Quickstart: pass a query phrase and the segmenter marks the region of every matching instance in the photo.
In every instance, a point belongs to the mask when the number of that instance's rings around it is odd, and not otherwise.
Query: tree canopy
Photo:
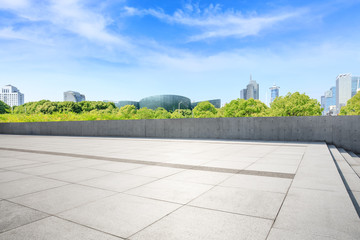
[[[352,98],[347,101],[347,105],[341,108],[340,113],[340,115],[360,115],[360,91],[352,97]]]
[[[224,106],[223,111],[224,117],[244,117],[259,116],[261,113],[265,113],[266,109],[268,109],[268,108],[265,104],[258,100],[255,100],[251,98],[251,99],[247,100],[241,99],[233,100],[229,103]]]
[[[5,103],[6,102],[0,101],[0,114],[2,114],[9,113],[10,111],[10,106]]]
[[[304,94],[300,94],[298,91],[294,93],[289,93],[285,96],[278,97],[271,103],[271,107],[268,112],[266,116],[314,116],[321,115],[322,109],[320,103],[316,99],[312,99],[308,96]]]
[[[193,110],[194,117],[197,118],[213,118],[215,117],[217,113],[217,109],[215,108],[213,104],[212,104],[208,101],[203,101],[205,102],[200,102]]]

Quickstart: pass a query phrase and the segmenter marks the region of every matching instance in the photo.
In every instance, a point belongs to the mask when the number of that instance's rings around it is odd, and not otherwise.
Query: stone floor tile
[[[14,181],[2,183],[0,183],[0,198],[6,199],[7,198],[11,198],[43,190],[57,187],[68,184],[66,183],[61,181],[43,178],[34,176],[34,177],[25,178],[23,179],[19,179]]]
[[[119,238],[80,225],[54,217],[50,217],[34,222],[30,224],[20,227],[4,233],[0,235],[0,240],[53,240],[118,240]]]
[[[28,177],[31,177],[31,175],[21,173],[10,171],[4,171],[0,172],[0,183],[7,182],[11,181]]]
[[[216,185],[228,178],[232,176],[233,174],[217,172],[206,171],[194,170],[186,170],[179,173],[178,173],[166,178],[166,180],[172,180],[189,182],[200,183],[205,184]]]
[[[7,231],[32,222],[47,217],[48,215],[44,213],[35,210],[4,200],[0,202],[0,233],[3,232]]]
[[[256,190],[274,192],[282,193],[286,193],[287,192],[292,181],[291,179],[278,178],[274,177],[258,176],[238,174],[235,174],[235,175],[220,184],[220,186],[231,187],[236,187]]]
[[[61,217],[86,226],[121,237],[126,238],[130,236],[158,220],[181,206],[176,204],[160,201],[133,196],[122,194],[118,194],[71,210],[60,214]]]
[[[94,169],[84,168],[79,168],[77,169],[54,173],[46,175],[43,175],[43,177],[51,178],[63,181],[78,183],[78,182],[87,180],[103,176],[110,174],[112,174],[107,171],[103,171]]]
[[[143,167],[130,170],[123,172],[125,173],[143,176],[159,178],[167,177],[168,176],[180,172],[184,170],[179,168],[175,168],[156,166],[145,166],[147,167]]]
[[[218,210],[234,213],[264,218],[269,219],[275,219],[278,212],[285,196],[285,194],[238,188],[222,187],[215,187],[193,201],[189,203],[189,205]]]
[[[185,206],[167,216],[131,237],[129,239],[140,240],[155,239],[180,240],[184,239],[191,240],[200,240],[204,239],[211,240],[223,239],[232,240],[250,239],[254,240],[258,239],[261,240],[265,239],[271,227],[273,221],[265,219],[258,218],[216,211]]]
[[[116,162],[112,162],[110,163],[105,163],[97,165],[90,166],[89,168],[101,170],[113,172],[124,172],[124,171],[138,168],[142,167],[145,165],[129,163]]]
[[[156,180],[156,178],[141,176],[134,175],[122,173],[113,173],[104,176],[81,182],[81,184],[85,185],[113,191],[122,192]]]
[[[213,187],[210,185],[200,184],[196,183],[175,181],[162,179],[157,181],[156,181],[134,189],[127,191],[126,193],[139,196],[157,199],[167,201],[185,204],[186,203],[197,197],[208,190]]]
[[[90,202],[99,199],[115,194],[114,192],[73,184],[63,186],[34,193],[10,199],[11,201],[17,203],[51,214],[55,214]]]
[[[255,163],[245,168],[247,170],[262,171],[271,172],[288,173],[292,174],[296,173],[296,171],[298,167],[298,165],[294,165],[276,164],[271,164],[259,163]]]
[[[45,165],[27,168],[25,168],[17,170],[18,172],[35,175],[44,175],[53,173],[66,171],[75,169],[74,167],[58,164],[47,164]]]

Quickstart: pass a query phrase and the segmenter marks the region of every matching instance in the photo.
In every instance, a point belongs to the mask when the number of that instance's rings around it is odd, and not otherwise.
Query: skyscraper
[[[4,102],[11,107],[16,106],[18,106],[24,104],[24,94],[23,94],[15,87],[11,85],[7,85],[3,87],[0,94],[0,100]]]
[[[336,112],[339,113],[342,106],[345,106],[347,102],[350,98],[356,94],[357,89],[359,82],[360,77],[356,76],[352,76],[351,74],[341,74],[337,76],[336,81]]]
[[[325,96],[321,96],[321,106],[323,109],[322,115],[332,115],[334,114],[333,109],[336,109],[336,87],[331,87],[330,90],[326,91],[324,95]]]
[[[279,97],[279,89],[280,87],[275,85],[275,84],[269,89],[271,90],[271,94],[270,103],[273,102],[276,97]]]
[[[240,93],[240,98],[243,99],[247,100],[251,98],[255,99],[259,99],[259,84],[254,80],[252,80],[252,76],[250,74],[250,81],[246,88],[241,90]]]
[[[85,101],[85,95],[78,93],[80,92],[70,91],[66,91],[68,92],[64,92],[64,101],[68,101],[77,102]]]

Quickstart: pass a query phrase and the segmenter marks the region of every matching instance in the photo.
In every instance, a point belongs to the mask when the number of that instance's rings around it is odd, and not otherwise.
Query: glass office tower
[[[279,88],[281,87],[279,87],[274,84],[270,89],[271,90],[271,94],[270,103],[272,103],[276,97],[279,97]]]
[[[146,107],[150,109],[156,110],[158,107],[162,107],[168,111],[173,111],[179,108],[182,109],[191,109],[191,100],[188,98],[183,96],[175,95],[155,95],[157,96],[152,96],[144,98],[139,101],[139,107],[141,108]]]

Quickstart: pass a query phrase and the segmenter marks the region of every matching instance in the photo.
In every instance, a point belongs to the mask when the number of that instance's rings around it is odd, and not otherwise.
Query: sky
[[[280,87],[280,95],[298,91],[317,99],[334,85],[338,74],[347,73],[360,76],[360,0],[276,0],[272,1],[220,0],[216,1],[170,0],[0,0],[0,86],[11,84],[25,94],[25,102],[42,100],[63,101],[63,91],[73,90],[85,94],[87,100],[95,101],[110,100],[138,100],[148,96],[162,94],[174,94],[189,97],[193,102],[220,98],[223,104],[239,97],[241,89],[245,88],[251,75],[260,85],[260,100],[267,103],[270,98],[270,88],[274,83]]]

